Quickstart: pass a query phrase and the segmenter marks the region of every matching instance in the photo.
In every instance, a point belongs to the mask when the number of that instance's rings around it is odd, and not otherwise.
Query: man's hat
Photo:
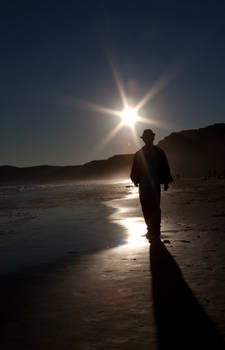
[[[141,137],[142,139],[145,138],[151,137],[152,139],[152,136],[155,136],[154,132],[150,129],[145,129],[143,132],[142,136]]]

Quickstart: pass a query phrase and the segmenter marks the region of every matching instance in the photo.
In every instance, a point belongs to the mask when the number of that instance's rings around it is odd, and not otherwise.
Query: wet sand
[[[113,214],[110,220],[117,221],[119,231],[124,227],[131,230],[129,243],[116,248],[81,255],[71,252],[65,257],[52,264],[43,264],[20,273],[3,276],[1,286],[1,349],[154,349],[213,349],[223,349],[225,330],[225,283],[224,279],[225,265],[224,251],[225,219],[224,205],[225,191],[225,183],[221,180],[214,182],[188,181],[175,184],[172,191],[163,195],[162,202],[163,221],[162,226],[162,243],[149,244],[141,238],[144,223],[140,219],[140,209],[137,197],[130,198],[130,205],[136,210],[128,211],[121,209],[126,207],[127,202],[111,202],[110,205],[118,208],[117,214]]]

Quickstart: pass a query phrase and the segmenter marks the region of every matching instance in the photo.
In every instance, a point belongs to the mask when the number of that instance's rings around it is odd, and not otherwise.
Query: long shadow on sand
[[[150,260],[152,275],[152,287],[155,317],[158,331],[158,338],[160,350],[169,349],[225,349],[223,338],[217,330],[212,322],[184,280],[180,269],[171,255],[168,251],[163,243],[159,242],[153,242],[150,247]]]

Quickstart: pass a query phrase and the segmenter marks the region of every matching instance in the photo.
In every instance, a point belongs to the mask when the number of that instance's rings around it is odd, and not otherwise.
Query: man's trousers
[[[160,237],[161,212],[160,205],[160,189],[161,188],[157,189],[150,187],[139,187],[139,195],[140,201],[142,208],[143,215],[147,226],[148,232],[151,235],[156,237]]]

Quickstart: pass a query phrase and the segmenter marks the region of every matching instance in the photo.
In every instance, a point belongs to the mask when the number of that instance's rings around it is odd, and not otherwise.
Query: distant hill
[[[187,130],[171,134],[159,142],[158,146],[165,151],[169,160],[171,168],[173,174],[178,173],[184,176],[202,176],[208,173],[208,171],[215,171],[222,174],[225,169],[225,124],[215,124],[206,127],[194,130]]]
[[[219,173],[223,173],[225,168],[225,124],[215,124],[207,127],[194,130],[187,130],[171,134],[159,142],[158,146],[166,152],[170,165],[173,176],[178,173],[182,176],[205,176],[209,170]],[[28,167],[0,166],[0,183],[45,182],[71,180],[78,181],[106,179],[125,178],[129,177],[133,157],[132,153],[127,155],[116,155],[105,160],[94,160],[83,165],[73,166],[48,166],[48,165]]]
[[[116,155],[105,160],[94,160],[83,165],[73,166],[50,166],[46,165],[29,167],[0,166],[0,183],[8,183],[45,182],[70,180],[79,181],[85,181],[105,179],[128,178],[133,158],[133,154],[127,155]]]

